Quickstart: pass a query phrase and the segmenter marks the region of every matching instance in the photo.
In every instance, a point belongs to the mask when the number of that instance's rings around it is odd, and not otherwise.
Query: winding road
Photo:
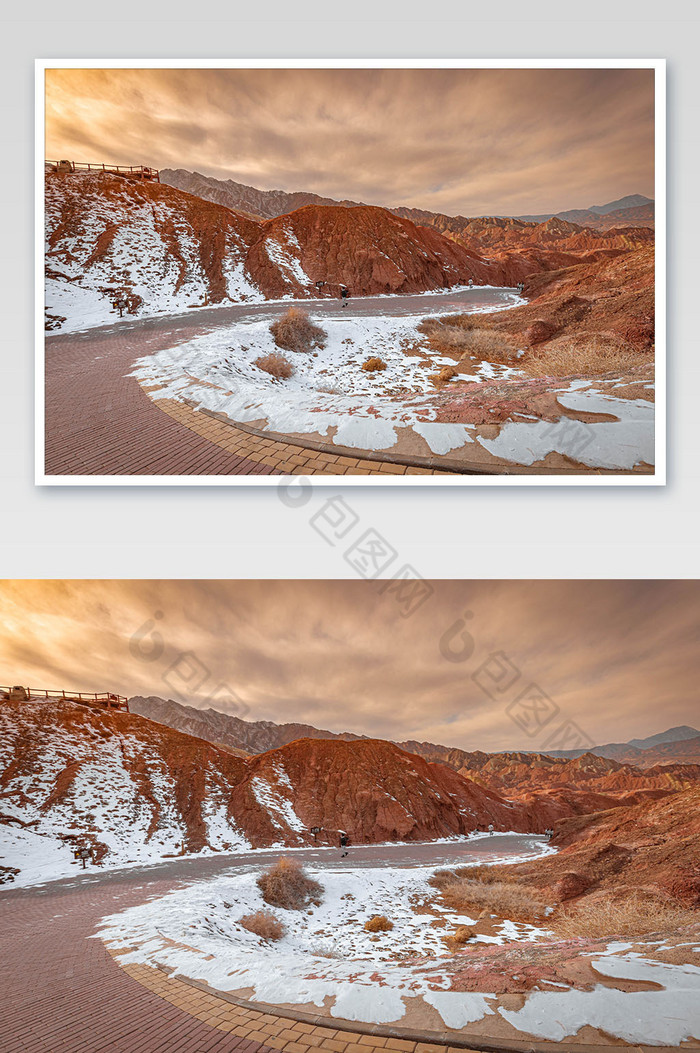
[[[250,1053],[304,1053],[313,1048],[331,1053],[372,1053],[372,1046],[396,1053],[430,1053],[429,1046],[419,1051],[413,1041],[380,1039],[365,1042],[350,1030],[317,1028],[276,1017],[274,1009],[256,1013],[243,1010],[174,980],[139,978],[138,968],[120,968],[100,940],[92,938],[101,917],[160,895],[180,886],[234,869],[266,864],[280,857],[280,850],[189,859],[181,858],[146,867],[78,872],[75,877],[25,889],[8,889],[0,894],[0,1053],[202,1053],[206,1051]],[[542,839],[529,835],[502,834],[463,843],[367,846],[353,847],[346,861],[339,858],[339,849],[295,850],[294,857],[318,866],[434,865],[474,863],[532,851]],[[156,972],[141,966],[142,973]]]
[[[193,430],[185,406],[168,413],[148,398],[136,379],[129,375],[137,358],[187,342],[199,335],[257,317],[274,318],[295,305],[310,309],[315,317],[426,315],[505,306],[516,298],[515,290],[478,287],[470,290],[395,296],[351,297],[347,310],[335,299],[269,302],[194,309],[173,315],[123,319],[114,323],[76,332],[47,335],[45,342],[45,475],[52,477],[106,476],[287,474],[295,468],[339,474],[352,470],[374,475],[382,470],[376,462],[345,458],[321,453],[313,457],[300,456],[300,447],[264,439],[255,441],[211,419],[202,429]]]

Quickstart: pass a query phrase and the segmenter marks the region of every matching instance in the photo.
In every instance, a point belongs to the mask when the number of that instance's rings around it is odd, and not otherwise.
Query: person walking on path
[[[349,292],[348,288],[343,284],[341,284],[340,288],[342,304],[343,308],[347,307]]]
[[[343,831],[339,831],[339,843],[342,850],[341,854],[341,858],[346,857],[348,854],[347,848],[349,844],[350,839],[347,833]]]

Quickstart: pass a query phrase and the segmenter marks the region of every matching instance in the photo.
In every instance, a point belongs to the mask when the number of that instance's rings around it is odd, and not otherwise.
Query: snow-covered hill
[[[31,876],[59,876],[73,871],[72,850],[75,845],[87,845],[111,865],[154,861],[169,854],[249,847],[249,841],[231,815],[228,805],[232,786],[244,778],[245,766],[239,759],[204,742],[132,715],[64,702],[0,703],[0,865],[29,871]]]
[[[130,713],[69,701],[0,702],[0,878],[11,879],[16,869],[20,883],[73,873],[73,850],[78,844],[91,847],[100,863],[111,866],[153,862],[170,855],[315,843],[310,827],[321,827],[318,844],[337,844],[339,828],[347,830],[355,842],[428,839],[465,835],[478,823],[496,822],[500,829],[509,829],[513,821],[526,828],[525,812],[441,766],[408,755],[392,744],[373,740],[350,743],[301,739],[282,748],[245,760],[216,745]]]
[[[227,209],[158,184],[139,183],[104,173],[72,175],[64,179],[55,175],[46,178],[46,299],[47,329],[76,329],[115,320],[120,316],[111,303],[120,292],[128,294],[141,314],[172,312],[210,302],[263,300],[263,294],[246,271],[246,258],[251,245],[259,237],[259,225]]]
[[[434,230],[419,226],[384,209],[364,206],[349,210],[339,206],[310,205],[274,219],[260,220],[164,184],[134,180],[105,172],[46,176],[46,326],[49,331],[69,331],[112,322],[120,317],[113,301],[127,298],[130,312],[139,316],[178,312],[197,306],[319,296],[316,281],[325,282],[323,295],[339,296],[341,282],[355,295],[409,293],[448,288],[473,280],[479,284],[504,284],[512,269],[505,261],[489,262]]]

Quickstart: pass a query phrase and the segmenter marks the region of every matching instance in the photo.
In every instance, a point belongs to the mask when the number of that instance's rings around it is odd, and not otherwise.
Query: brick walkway
[[[453,474],[440,471],[327,453],[251,434],[173,400],[153,400],[130,373],[136,359],[203,333],[212,327],[151,319],[145,324],[97,329],[88,332],[47,337],[45,360],[45,471],[47,475],[89,476],[100,475],[268,475],[272,474],[357,475]]]
[[[45,408],[46,420],[45,470],[47,475],[240,475],[276,474],[273,467],[260,461],[252,461],[209,440],[206,436],[191,430],[164,412],[144,393],[136,379],[127,375],[138,357],[177,342],[179,329],[174,325],[151,333],[147,330],[118,328],[93,333],[58,336],[46,340]],[[188,327],[188,337],[197,333]]]
[[[320,1027],[237,1006],[211,993],[175,980],[148,966],[119,967],[100,939],[90,939],[100,918],[168,891],[178,883],[171,878],[147,878],[144,871],[128,871],[104,883],[50,884],[41,889],[8,891],[0,893],[0,1053],[214,1053],[280,1053],[306,1053],[317,1048],[332,1053],[368,1053],[368,1047],[386,1049],[392,1053],[445,1053],[445,1047],[376,1037],[330,1027]]]

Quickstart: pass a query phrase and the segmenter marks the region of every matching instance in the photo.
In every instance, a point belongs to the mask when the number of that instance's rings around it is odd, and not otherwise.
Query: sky
[[[370,581],[73,581],[0,581],[0,663],[3,685],[153,695],[254,719],[309,723],[317,727],[402,741],[412,739],[480,750],[559,748],[549,737],[567,727],[566,749],[577,746],[567,736],[575,727],[587,745],[641,738],[683,723],[698,727],[700,668],[700,582],[688,581],[435,581],[413,611],[418,595],[407,596]]]
[[[454,215],[535,214],[602,204],[636,192],[654,198],[653,71],[629,69],[422,69],[238,69],[54,69],[46,73],[46,158],[185,169],[220,179],[230,178],[264,190],[309,191],[325,196],[387,206],[405,205]]]

